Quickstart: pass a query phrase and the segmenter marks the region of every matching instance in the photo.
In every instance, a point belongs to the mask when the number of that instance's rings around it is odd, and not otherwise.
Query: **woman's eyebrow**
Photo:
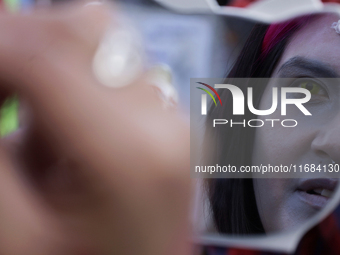
[[[287,61],[279,68],[278,72],[279,76],[283,78],[290,77],[294,77],[294,75],[301,73],[308,75],[312,75],[316,77],[323,78],[339,78],[340,76],[334,69],[327,64],[320,61],[306,58],[298,56],[291,58]]]

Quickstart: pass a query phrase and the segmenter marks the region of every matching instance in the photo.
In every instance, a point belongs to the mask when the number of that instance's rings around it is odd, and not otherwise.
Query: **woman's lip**
[[[330,198],[325,197],[323,196],[312,194],[308,194],[307,192],[299,190],[297,190],[297,193],[299,197],[302,201],[306,203],[313,208],[317,210],[321,210],[327,203]]]
[[[323,189],[331,191],[333,191],[336,189],[338,181],[337,179],[333,179],[327,178],[329,179],[323,178],[325,179],[301,179],[298,185],[298,186],[297,190],[304,191],[306,192],[312,190],[319,189]]]
[[[303,201],[315,209],[319,210],[323,208],[327,203],[330,197],[336,188],[338,183],[338,179],[328,179],[301,179],[297,189],[297,193],[301,200]]]

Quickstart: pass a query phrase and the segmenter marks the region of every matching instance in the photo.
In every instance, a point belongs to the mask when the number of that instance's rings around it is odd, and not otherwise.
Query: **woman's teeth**
[[[316,194],[329,198],[332,196],[333,193],[334,192],[326,189],[315,189],[313,190]]]

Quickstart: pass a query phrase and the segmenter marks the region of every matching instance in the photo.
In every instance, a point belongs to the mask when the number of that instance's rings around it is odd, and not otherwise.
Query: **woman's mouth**
[[[329,198],[332,196],[334,191],[326,189],[315,189],[309,192],[308,190],[307,193],[312,194],[314,194]]]
[[[314,208],[318,210],[322,209],[333,195],[337,186],[338,180],[336,179],[301,179],[298,186],[297,191],[300,198],[302,200],[309,205]]]

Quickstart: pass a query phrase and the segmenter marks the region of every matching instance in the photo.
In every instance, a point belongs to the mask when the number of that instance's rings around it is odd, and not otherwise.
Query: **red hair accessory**
[[[262,49],[261,53],[262,57],[266,57],[267,55],[272,49],[275,45],[287,37],[293,31],[300,27],[304,24],[309,20],[311,16],[309,15],[310,16],[305,16],[297,18],[294,19],[286,22],[274,24],[270,25],[265,35],[262,45]]]

